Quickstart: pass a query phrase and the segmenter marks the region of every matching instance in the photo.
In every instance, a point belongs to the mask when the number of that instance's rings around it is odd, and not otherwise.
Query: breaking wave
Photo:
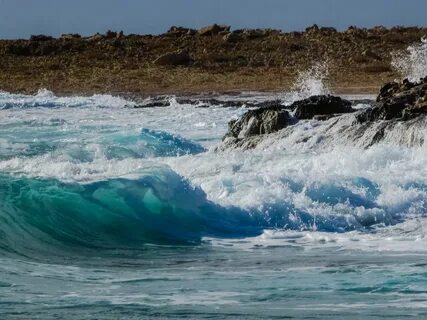
[[[425,131],[410,132],[400,127],[384,140],[389,144],[365,150],[359,146],[346,146],[346,127],[352,116],[322,122],[309,121],[298,123],[291,132],[286,130],[271,136],[255,150],[211,153],[209,147],[219,142],[227,127],[227,122],[246,111],[240,108],[202,108],[174,103],[171,107],[139,109],[129,108],[132,104],[127,100],[106,95],[87,97],[58,97],[47,91],[42,91],[33,96],[0,93],[0,243],[1,252],[30,256],[57,254],[76,248],[98,248],[139,247],[145,243],[166,244],[199,244],[206,236],[219,239],[253,237],[277,230],[343,233],[356,230],[365,232],[427,215],[427,182],[425,178],[425,148],[414,142],[414,148],[400,148],[393,133],[404,131],[416,142],[425,137]],[[298,91],[300,95],[325,93],[326,71],[321,65],[302,76]]]
[[[62,182],[56,179],[30,178],[4,174],[0,175],[0,249],[6,252],[24,255],[41,254],[57,254],[76,247],[97,248],[138,247],[145,243],[164,244],[190,244],[199,243],[203,237],[232,238],[259,236],[264,230],[272,229],[305,230],[332,232],[344,232],[354,230],[368,230],[372,226],[396,224],[417,211],[427,213],[427,184],[409,184],[401,186],[401,192],[412,194],[411,198],[395,206],[381,205],[382,192],[377,184],[364,178],[356,178],[346,184],[324,183],[307,186],[291,179],[283,179],[283,185],[292,196],[253,207],[241,207],[217,204],[210,200],[201,188],[195,187],[168,167],[140,170],[138,179],[116,178],[88,183]],[[305,208],[298,202],[311,202]]]

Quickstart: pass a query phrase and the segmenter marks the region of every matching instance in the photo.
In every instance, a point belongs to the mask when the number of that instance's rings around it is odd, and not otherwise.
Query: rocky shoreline
[[[394,142],[408,146],[421,145],[425,144],[423,131],[427,129],[427,77],[417,82],[412,82],[406,79],[401,82],[390,82],[382,87],[376,101],[372,103],[370,108],[354,109],[351,102],[342,98],[329,95],[312,96],[306,99],[297,101],[290,105],[277,104],[258,108],[247,112],[239,119],[231,121],[227,132],[223,139],[223,144],[217,149],[221,150],[232,149],[251,149],[260,145],[273,134],[279,133],[286,128],[288,136],[299,122],[308,120],[319,121],[327,121],[334,118],[329,127],[315,139],[322,139],[335,137],[336,138],[343,137],[360,146],[369,147],[387,139],[388,134],[392,133],[397,127],[398,133],[394,132]],[[312,137],[308,134],[306,138],[302,137],[299,142],[305,143]]]
[[[126,35],[121,32],[108,32],[87,37],[76,34],[65,34],[58,38],[42,35],[34,35],[30,39],[12,40],[0,40],[0,91],[34,93],[42,87],[59,94],[89,95],[94,93],[133,94],[144,96],[151,94],[170,94],[254,91],[288,91],[295,82],[299,72],[306,70],[315,62],[322,61],[329,65],[329,75],[326,80],[335,93],[375,93],[382,84],[400,77],[391,66],[392,54],[404,50],[410,45],[427,36],[427,28],[399,27],[392,28],[376,27],[371,29],[351,27],[343,31],[317,26],[308,27],[304,32],[287,32],[269,29],[249,29],[233,30],[230,26],[212,25],[198,30],[181,27],[172,27],[162,35]]]

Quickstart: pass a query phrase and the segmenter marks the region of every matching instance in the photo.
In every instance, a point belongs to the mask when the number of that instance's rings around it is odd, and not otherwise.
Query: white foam
[[[320,248],[331,248],[337,251],[344,250],[354,250],[374,252],[383,252],[408,253],[425,255],[427,252],[427,218],[418,218],[414,219],[410,219],[398,225],[378,228],[377,230],[370,232],[366,232],[356,231],[344,233],[330,233],[315,231],[307,231],[303,232],[288,230],[267,230],[261,235],[257,237],[237,240],[204,238],[216,246],[223,246],[240,248],[246,250],[253,250],[262,247],[276,247],[285,246],[303,247],[307,250],[316,250]]]
[[[54,108],[29,108],[0,110],[0,130],[2,151],[8,149],[7,154],[17,154],[0,159],[0,171],[43,177],[52,177],[64,180],[91,181],[120,176],[137,175],[140,170],[155,166],[168,166],[195,185],[203,189],[210,200],[221,205],[253,209],[266,213],[277,208],[277,204],[288,204],[293,208],[315,216],[332,216],[343,217],[351,222],[356,218],[377,217],[389,214],[411,214],[416,216],[425,214],[427,194],[425,188],[406,186],[415,183],[427,186],[427,146],[402,147],[396,144],[395,132],[411,133],[405,128],[399,128],[387,138],[385,143],[366,149],[357,145],[349,147],[347,133],[339,131],[354,120],[351,115],[342,117],[338,125],[332,126],[335,119],[327,121],[303,121],[292,128],[270,136],[255,149],[249,151],[209,152],[197,155],[168,158],[142,159],[135,158],[113,159],[106,156],[105,151],[115,137],[139,137],[142,128],[161,130],[176,134],[200,143],[207,147],[217,144],[227,129],[228,121],[244,113],[245,109],[227,108],[201,108],[173,103],[171,107],[142,109],[122,108],[110,107],[117,105],[106,96],[58,98],[44,91],[39,97],[0,94],[0,101],[7,102],[23,99],[28,103],[42,98],[48,103],[63,99],[63,103],[83,103],[78,109],[61,106]],[[338,203],[320,202],[311,198],[307,193],[319,186],[344,189],[367,199],[370,191],[364,186],[353,182],[361,177],[378,186],[378,194],[373,201],[373,207],[352,204],[345,201]],[[37,154],[23,154],[22,150],[43,142],[48,142],[59,147]],[[73,152],[84,152],[88,155],[86,161],[73,156]],[[287,212],[292,220],[292,212]],[[105,104],[104,108],[96,107]],[[311,228],[316,229],[316,223]]]
[[[109,95],[105,95],[97,94],[85,97],[73,96],[62,96],[64,97],[57,96],[52,92],[46,89],[40,89],[36,95],[13,94],[6,92],[0,92],[0,109],[4,108],[5,104],[12,103],[17,107],[27,108],[33,106],[58,107],[68,107],[72,108],[77,107],[100,107],[119,108],[127,106],[134,106],[135,103],[120,97]]]

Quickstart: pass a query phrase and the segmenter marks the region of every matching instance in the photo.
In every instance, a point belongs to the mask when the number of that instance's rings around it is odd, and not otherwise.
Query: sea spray
[[[422,38],[420,43],[413,44],[403,51],[392,54],[392,65],[397,72],[404,78],[406,78],[413,82],[418,82],[422,78],[427,77],[427,38]]]
[[[320,62],[315,64],[307,70],[300,71],[291,90],[292,94],[292,100],[294,101],[304,99],[314,95],[321,95],[330,94],[330,89],[328,81],[329,73],[329,66],[327,62]]]

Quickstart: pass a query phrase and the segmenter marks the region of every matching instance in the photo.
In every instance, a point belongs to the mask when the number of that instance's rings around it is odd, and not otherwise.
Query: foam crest
[[[0,109],[21,108],[19,109],[28,108],[35,108],[39,107],[52,108],[68,107],[72,108],[81,107],[102,107],[119,108],[136,105],[135,103],[122,98],[109,95],[104,95],[96,94],[92,96],[83,97],[81,96],[58,97],[52,92],[46,89],[40,89],[35,95],[13,94],[5,92],[0,92]]]
[[[409,219],[401,224],[387,227],[376,228],[370,232],[353,231],[346,233],[328,233],[316,231],[310,231],[300,232],[289,230],[265,230],[261,236],[238,241],[234,240],[207,238],[205,240],[216,246],[236,247],[241,249],[250,250],[259,250],[260,248],[295,247],[303,247],[307,250],[315,250],[328,248],[333,249],[335,253],[338,250],[370,252],[380,253],[383,252],[425,254],[427,253],[427,218],[416,218]]]

